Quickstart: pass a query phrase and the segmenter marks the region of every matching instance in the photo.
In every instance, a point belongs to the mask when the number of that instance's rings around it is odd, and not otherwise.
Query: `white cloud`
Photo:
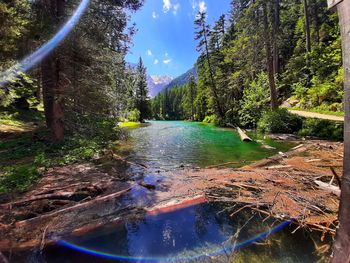
[[[180,4],[178,3],[174,5],[173,6],[173,14],[176,15],[178,10],[179,10],[180,6]]]
[[[152,13],[152,15],[153,19],[157,19],[159,16],[154,10]]]
[[[205,1],[201,1],[199,4],[199,11],[202,13],[206,12],[207,8]]]
[[[159,62],[158,58],[157,60],[156,58],[153,63],[155,65],[157,65]]]
[[[192,0],[191,5],[192,5],[192,9],[195,10],[196,9],[198,5],[197,1],[193,0]]]
[[[172,7],[171,0],[163,0],[163,12],[165,13],[169,12],[169,11],[171,8]]]
[[[163,61],[164,64],[169,64],[171,61],[171,59],[166,59],[164,60]]]
[[[153,56],[153,54],[151,50],[149,50],[151,49],[147,50],[147,55],[149,56]]]

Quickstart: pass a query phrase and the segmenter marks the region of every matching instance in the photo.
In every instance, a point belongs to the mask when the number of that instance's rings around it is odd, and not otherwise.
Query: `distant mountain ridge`
[[[165,89],[165,88],[173,79],[172,77],[164,75],[165,76],[153,76],[147,75],[147,81],[149,92],[149,94],[152,98],[156,96]],[[136,63],[127,63],[126,66],[133,71],[136,71],[137,65]]]
[[[163,91],[168,84],[173,80],[173,78],[169,76],[147,76],[147,80],[149,92],[151,97],[156,97],[159,93]]]
[[[189,83],[190,77],[192,75],[194,76],[197,81],[198,77],[198,74],[196,68],[196,66],[195,66],[189,70],[185,73],[174,79],[164,88],[167,89],[171,89],[177,86],[181,86],[186,84]]]

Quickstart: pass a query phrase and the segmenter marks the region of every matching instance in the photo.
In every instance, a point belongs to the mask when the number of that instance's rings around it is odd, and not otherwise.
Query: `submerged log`
[[[247,135],[246,134],[243,130],[238,127],[237,126],[237,130],[240,136],[242,141],[247,142],[252,142],[252,139]]]

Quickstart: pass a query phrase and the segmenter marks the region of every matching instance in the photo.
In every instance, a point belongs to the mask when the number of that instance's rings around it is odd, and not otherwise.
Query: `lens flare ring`
[[[248,246],[254,243],[266,238],[271,235],[281,230],[285,227],[289,226],[294,220],[289,220],[291,221],[286,221],[277,226],[271,230],[260,234],[248,240],[234,246],[230,247],[229,246],[217,251],[210,254],[204,254],[190,257],[182,258],[163,258],[141,257],[134,257],[118,255],[115,255],[86,248],[67,242],[69,241],[62,240],[57,242],[58,245],[80,252],[94,256],[108,259],[117,260],[121,260],[129,262],[147,262],[151,263],[168,262],[179,262],[196,260],[223,255],[223,254],[232,253],[237,250]]]
[[[72,16],[56,34],[55,36],[33,53],[25,58],[9,69],[4,72],[0,73],[0,87],[3,87],[9,83],[15,81],[18,76],[26,72],[32,68],[40,62],[56,48],[67,36],[72,30],[79,21],[81,17],[87,8],[91,0],[82,0],[78,7]]]

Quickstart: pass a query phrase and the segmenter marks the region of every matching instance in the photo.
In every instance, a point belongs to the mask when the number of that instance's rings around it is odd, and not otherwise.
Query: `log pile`
[[[208,199],[215,202],[226,202],[231,203],[236,209],[232,216],[245,209],[249,209],[254,210],[267,217],[272,217],[284,220],[292,220],[301,228],[307,228],[310,230],[320,231],[324,235],[329,234],[334,235],[338,224],[337,214],[339,206],[340,186],[340,180],[339,175],[342,174],[341,158],[338,156],[342,148],[341,144],[318,143],[313,145],[299,146],[290,152],[285,156],[276,156],[253,164],[231,173],[228,180],[216,182],[216,185],[210,188],[207,192]]]

